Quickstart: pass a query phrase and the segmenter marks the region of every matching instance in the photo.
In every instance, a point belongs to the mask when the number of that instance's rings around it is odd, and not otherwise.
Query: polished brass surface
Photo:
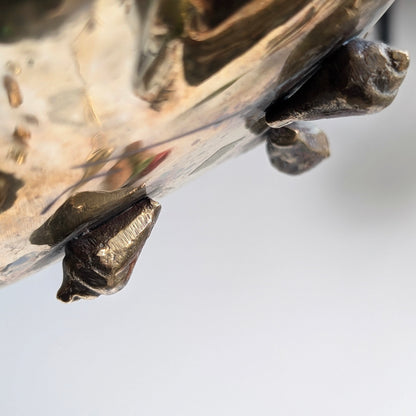
[[[259,133],[265,129],[264,112],[271,102],[296,90],[316,69],[322,59],[346,41],[367,30],[390,5],[393,0],[247,0],[224,2],[216,0],[91,0],[19,1],[0,6],[0,72],[3,82],[3,92],[0,96],[0,157],[2,162],[0,181],[0,284],[9,283],[30,273],[53,258],[49,240],[34,241],[33,236],[71,195],[80,192],[117,192],[124,185],[134,190],[144,184],[148,195],[160,197],[211,166],[248,149],[260,142]],[[63,224],[72,220],[69,215],[60,217]],[[82,217],[74,222],[84,225]]]

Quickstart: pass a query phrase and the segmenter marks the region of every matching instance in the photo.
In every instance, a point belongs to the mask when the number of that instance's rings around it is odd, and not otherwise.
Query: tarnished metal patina
[[[291,123],[289,126],[276,129],[269,129],[265,135],[267,143],[267,152],[271,163],[275,168],[284,173],[295,175],[303,173],[311,169],[330,155],[329,146],[326,134],[321,130],[315,126],[311,126],[304,123]]]
[[[0,158],[2,162],[0,186],[0,284],[12,282],[38,269],[62,254],[65,246],[73,254],[82,238],[93,230],[105,239],[107,224],[122,223],[120,215],[150,197],[160,197],[206,169],[265,140],[268,129],[281,127],[294,120],[320,117],[325,112],[319,92],[308,87],[312,79],[319,80],[319,90],[334,85],[326,79],[325,59],[344,44],[370,28],[391,4],[393,0],[235,0],[228,2],[213,0],[20,0],[0,7],[0,72],[4,94],[0,94]],[[387,63],[398,73],[388,79],[397,87],[405,74],[407,54],[386,49]],[[343,94],[349,104],[350,92],[339,84],[330,100],[332,110],[339,94]],[[63,289],[60,297],[69,300],[80,295]],[[95,266],[77,254],[83,268]],[[66,277],[72,273],[74,263],[66,261]],[[351,74],[347,70],[339,76],[339,81],[347,81]],[[300,99],[299,90],[311,92],[306,100]],[[375,61],[372,69],[387,66],[382,61]],[[90,245],[87,251],[94,256],[95,248]],[[376,109],[380,109],[391,101],[385,100]],[[361,103],[357,107],[369,109],[369,105]],[[369,50],[382,48],[368,44]],[[344,58],[353,63],[354,55]],[[75,280],[83,281],[77,271]]]
[[[338,49],[323,61],[317,72],[294,94],[290,97],[277,100],[266,110],[266,123],[272,127],[277,127],[299,120],[316,120],[329,118],[368,114],[380,111],[389,105],[395,98],[399,88],[405,77],[409,62],[408,53],[401,51],[395,50],[384,44],[360,39],[354,39]]]
[[[160,205],[149,198],[145,198],[118,214],[114,215],[93,228],[84,230],[81,234],[70,240],[65,247],[65,256],[63,262],[64,277],[62,285],[58,292],[57,297],[64,302],[70,302],[80,299],[94,298],[104,294],[112,294],[120,290],[125,286],[129,279],[139,255],[156,221],[160,211]]]

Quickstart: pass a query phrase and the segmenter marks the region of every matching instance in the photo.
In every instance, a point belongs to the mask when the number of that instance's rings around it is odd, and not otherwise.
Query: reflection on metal
[[[35,39],[49,34],[60,27],[71,14],[91,1],[87,0],[20,0],[18,1],[10,1],[1,6],[0,23],[0,42],[15,42],[27,37],[32,37]]]
[[[8,177],[9,176],[2,172],[0,172],[0,209],[1,211],[9,195],[10,189],[10,182]]]
[[[153,7],[148,9],[154,18],[146,26],[148,33],[148,42],[139,62],[139,70],[137,76],[137,93],[146,100],[159,103],[169,98],[169,91],[182,75],[189,85],[198,85],[223,68],[232,61],[236,60],[271,32],[307,8],[309,0],[269,0],[265,1],[251,0],[220,2],[218,0],[188,1],[177,2],[169,0],[152,1]],[[175,66],[175,59],[180,58],[179,66]],[[325,26],[331,27],[331,22]],[[357,17],[357,8],[354,13]]]
[[[395,50],[384,44],[368,41],[361,39],[356,39],[339,48],[325,60],[316,73],[294,94],[288,99],[282,98],[273,103],[266,111],[266,121],[270,127],[277,127],[298,120],[309,120],[375,113],[388,106],[393,101],[406,74],[409,63],[409,57],[406,52]]]
[[[394,14],[395,5],[393,4],[382,17],[377,25],[378,33],[378,38],[384,43],[390,44],[394,35],[394,30],[392,22],[392,18]]]
[[[57,294],[57,298],[65,302],[71,302],[75,300],[94,298],[98,296],[112,294],[122,289],[128,281],[138,257],[156,221],[160,211],[160,204],[148,198],[144,198],[126,210],[106,220],[97,226],[86,230],[80,235],[67,243],[65,247],[65,257],[63,261],[64,276],[62,285]]]
[[[80,231],[80,227],[86,227],[97,222],[110,215],[118,212],[144,197],[146,189],[142,188],[129,189],[123,188],[119,190],[111,192],[100,191],[94,192],[88,191],[78,193],[70,197],[58,208],[54,214],[50,217],[37,229],[30,235],[30,243],[37,245],[45,245],[54,246],[63,241],[74,232]]]
[[[22,104],[23,100],[18,83],[17,82],[14,78],[9,75],[5,75],[3,78],[3,84],[7,94],[10,106],[13,108],[17,108],[18,107]]]
[[[313,126],[308,125],[304,123],[293,123],[288,126],[275,129],[269,129],[265,134],[267,141],[267,151],[271,164],[280,171],[285,173],[294,175],[306,172],[314,167],[324,159],[329,157],[329,146],[327,138],[323,131]]]
[[[136,141],[127,146],[124,150],[123,154],[128,156],[121,157],[117,163],[110,168],[106,177],[104,180],[104,189],[113,190],[136,182],[157,168],[168,156],[172,150],[168,149],[157,154],[155,154],[149,150],[145,151],[140,151],[143,147],[142,141]]]
[[[109,218],[137,201],[137,191],[145,184],[147,196],[158,197],[180,186],[208,163],[218,163],[227,157],[235,156],[259,143],[265,130],[264,111],[273,102],[279,102],[305,83],[326,56],[347,41],[366,31],[387,9],[393,0],[233,0],[225,2],[218,0],[21,0],[0,6],[0,76],[7,82],[0,97],[0,156],[3,170],[22,185],[19,189],[0,184],[1,195],[9,194],[0,214],[0,284],[8,283],[29,274],[52,259],[69,239],[90,228],[95,216]],[[30,153],[26,144],[11,159],[9,152],[16,126],[30,132]]]
[[[0,214],[5,211],[13,207],[17,197],[17,191],[23,186],[23,182],[17,179],[11,174],[1,171],[0,172]]]
[[[83,176],[80,180],[80,186],[87,181],[95,176],[102,168],[106,160],[110,157],[113,152],[113,149],[109,148],[102,147],[92,152],[92,154],[87,158],[86,163],[88,165],[84,170]],[[78,188],[78,186],[71,190],[74,191]]]
[[[17,164],[21,164],[25,162],[29,146],[28,142],[31,136],[31,132],[23,126],[16,126],[12,136],[13,142],[9,150],[8,155],[10,158],[14,160]]]
[[[32,114],[24,114],[23,113],[22,118],[27,124],[31,124],[37,126],[39,125],[39,121],[36,116],[35,116]]]
[[[194,170],[191,174],[195,174],[208,168],[215,164],[223,158],[225,158],[228,153],[235,148],[242,138],[241,138],[233,142],[228,144],[217,150],[214,154],[209,156],[205,161]]]

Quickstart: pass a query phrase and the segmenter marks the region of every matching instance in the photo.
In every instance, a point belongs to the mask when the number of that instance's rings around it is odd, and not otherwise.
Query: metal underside
[[[151,198],[162,196],[213,165],[247,150],[260,142],[259,136],[267,127],[264,120],[264,110],[272,101],[298,89],[327,54],[371,26],[393,1],[387,0],[276,0],[230,2],[229,9],[220,14],[209,8],[210,1],[144,1],[96,0],[92,1],[61,1],[55,9],[37,15],[19,32],[19,14],[12,9],[1,16],[0,71],[4,87],[0,99],[0,254],[0,284],[9,283],[30,273],[52,259],[50,246],[31,244],[30,237],[72,194],[83,191],[116,191],[122,187],[137,187],[144,185]]]

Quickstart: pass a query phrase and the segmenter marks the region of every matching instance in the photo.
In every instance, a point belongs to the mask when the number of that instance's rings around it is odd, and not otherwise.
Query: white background
[[[331,141],[331,158],[309,173],[293,179],[270,168],[263,146],[220,166],[160,201],[164,209],[126,290],[111,297],[65,305],[54,299],[62,277],[60,263],[0,291],[0,415],[142,415],[146,416],[281,415],[289,416],[416,415],[416,406],[416,102],[416,69],[413,65],[395,103],[379,115],[321,122]],[[401,0],[396,11],[394,44],[416,54],[416,1]]]

